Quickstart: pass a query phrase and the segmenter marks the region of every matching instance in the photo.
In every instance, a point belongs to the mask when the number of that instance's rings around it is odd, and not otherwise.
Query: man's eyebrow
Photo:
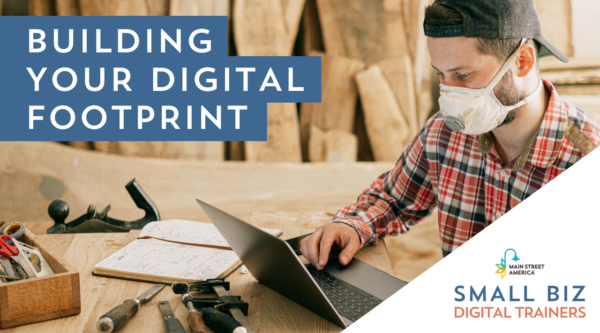
[[[458,71],[469,68],[470,67],[458,67],[448,70],[448,72],[453,72]],[[440,70],[436,68],[432,63],[431,65],[432,67],[439,72],[441,72]]]

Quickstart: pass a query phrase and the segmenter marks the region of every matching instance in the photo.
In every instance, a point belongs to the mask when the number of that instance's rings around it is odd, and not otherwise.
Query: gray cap
[[[567,57],[544,38],[541,33],[540,23],[533,0],[436,0],[433,5],[442,5],[453,9],[462,16],[462,24],[447,26],[432,26],[424,23],[425,35],[431,37],[456,37],[461,36],[500,39],[513,39],[528,38],[536,40],[542,46],[539,53],[540,58],[553,55],[565,63],[569,61]]]

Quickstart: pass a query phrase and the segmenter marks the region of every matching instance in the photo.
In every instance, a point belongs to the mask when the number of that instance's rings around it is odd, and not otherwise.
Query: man
[[[317,269],[322,269],[327,262],[331,246],[335,243],[342,248],[339,259],[342,264],[347,264],[359,249],[369,243],[374,244],[381,237],[407,232],[437,208],[442,252],[447,255],[600,145],[598,120],[561,99],[551,83],[540,78],[538,57],[552,55],[567,63],[567,58],[542,37],[538,17],[532,0],[437,0],[426,9],[424,27],[433,66],[438,72],[441,84],[440,112],[433,116],[403,152],[394,169],[382,175],[358,198],[358,202],[340,210],[329,225],[317,228],[313,235],[302,240],[301,252]]]

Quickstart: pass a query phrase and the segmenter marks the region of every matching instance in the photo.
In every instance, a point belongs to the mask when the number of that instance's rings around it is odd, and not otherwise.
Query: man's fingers
[[[343,265],[347,265],[351,260],[354,255],[360,248],[360,243],[357,238],[359,237],[351,237],[347,244],[344,248],[340,254],[339,259],[340,263]]]
[[[321,240],[323,233],[323,228],[317,228],[313,234],[311,235],[306,243],[306,252],[305,257],[309,262],[315,266],[317,266],[319,257],[319,244]]]
[[[300,250],[303,256],[308,257],[307,244],[310,237],[310,236],[307,237],[301,240],[300,245]]]
[[[332,246],[334,242],[335,237],[334,233],[331,229],[325,230],[321,239],[320,245],[320,249],[319,260],[317,268],[322,270],[327,263],[330,251]]]

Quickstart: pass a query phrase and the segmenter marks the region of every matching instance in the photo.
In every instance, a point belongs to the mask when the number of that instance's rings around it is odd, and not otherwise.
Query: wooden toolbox
[[[15,327],[79,314],[81,310],[79,272],[66,263],[62,262],[39,242],[35,235],[26,229],[24,242],[39,248],[48,263],[54,271],[54,275],[6,283],[0,282],[0,329]]]

